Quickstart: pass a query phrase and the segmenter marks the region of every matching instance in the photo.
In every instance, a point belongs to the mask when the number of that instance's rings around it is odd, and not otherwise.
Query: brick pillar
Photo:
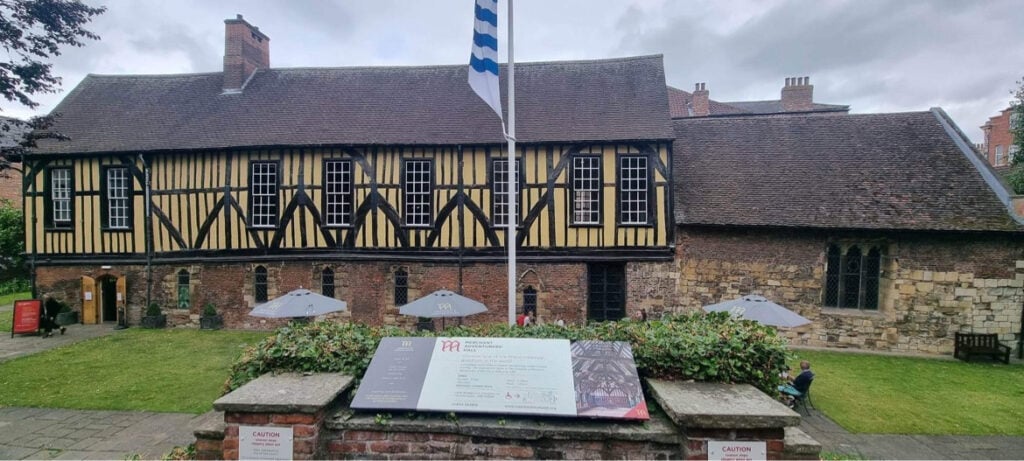
[[[786,450],[786,441],[791,431],[795,436],[799,431],[800,416],[784,405],[748,384],[736,385],[714,383],[682,382],[648,379],[651,394],[678,428],[683,438],[684,459],[693,460],[707,460],[709,455],[709,441],[763,443],[767,460],[792,459],[816,459],[821,447],[808,437],[789,437],[790,440],[800,440],[800,450]]]
[[[332,373],[315,374],[308,376],[291,373],[274,376],[265,375],[220,398],[214,404],[215,410],[224,412],[224,425],[222,449],[222,460],[237,460],[248,445],[251,449],[254,435],[243,431],[243,427],[254,427],[261,432],[275,432],[275,428],[290,428],[292,432],[291,444],[292,458],[299,460],[324,458],[326,441],[322,437],[326,417],[337,408],[341,395],[351,386],[353,379],[348,376]],[[197,437],[197,453],[199,448]]]

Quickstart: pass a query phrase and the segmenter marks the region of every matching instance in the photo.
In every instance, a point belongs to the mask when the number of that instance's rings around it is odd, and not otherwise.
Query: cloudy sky
[[[668,84],[690,91],[695,82],[706,82],[712,98],[720,101],[776,99],[786,76],[811,76],[816,102],[851,105],[853,112],[892,112],[944,107],[971,138],[981,141],[979,126],[1009,104],[1011,90],[1024,73],[1024,6],[1017,0],[864,0],[834,1],[786,0],[675,1],[670,0],[517,0],[515,7],[516,61],[593,59],[663,53]],[[85,0],[109,9],[90,26],[102,39],[83,48],[66,50],[54,63],[55,73],[64,79],[61,93],[37,97],[42,106],[36,111],[3,102],[4,115],[25,116],[48,111],[87,74],[135,74],[210,72],[221,70],[224,28],[223,20],[241,14],[270,37],[272,67],[323,67],[468,63],[471,36],[473,0],[400,1],[280,0],[211,1],[207,0]],[[506,55],[504,1],[501,0],[501,55]]]

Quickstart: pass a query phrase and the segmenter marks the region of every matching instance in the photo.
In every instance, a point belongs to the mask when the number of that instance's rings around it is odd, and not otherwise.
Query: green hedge
[[[752,322],[734,320],[724,313],[708,314],[696,313],[669,317],[663,320],[646,322],[626,321],[597,323],[584,326],[559,327],[554,325],[544,325],[524,328],[497,324],[469,327],[453,327],[442,332],[444,336],[546,338],[589,340],[627,341],[631,343],[640,376],[682,380],[735,383],[749,383],[772,395],[781,381],[779,377],[786,364],[787,352],[784,339],[777,335],[775,329]],[[247,349],[232,367],[230,376],[225,385],[225,393],[265,373],[272,372],[342,372],[359,378],[364,374],[381,338],[389,336],[410,336],[416,334],[393,327],[373,327],[352,323],[317,322],[304,325],[293,324],[279,329],[276,334]],[[421,336],[436,336],[434,332],[420,332]]]

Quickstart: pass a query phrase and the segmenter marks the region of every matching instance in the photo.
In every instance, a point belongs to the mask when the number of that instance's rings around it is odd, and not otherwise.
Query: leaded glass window
[[[53,168],[50,173],[51,224],[55,227],[71,227],[72,221],[71,197],[72,191],[71,172],[71,168]]]
[[[254,271],[254,292],[255,302],[260,303],[268,302],[268,280],[266,267],[261,266],[257,266]]]
[[[181,269],[177,275],[177,307],[180,309],[190,309],[190,274],[186,269]]]
[[[399,270],[394,273],[395,278],[394,283],[394,297],[396,306],[401,306],[408,303],[408,273],[403,270]]]
[[[321,294],[326,297],[333,298],[335,297],[335,273],[329,268],[324,268],[321,274]]]
[[[871,309],[878,309],[880,287],[882,252],[879,247],[871,247],[865,255],[860,246],[854,245],[842,250],[839,245],[834,244],[829,246],[827,253],[824,305],[828,307]]]
[[[537,290],[531,286],[527,286],[524,290],[523,295],[523,309],[524,313],[531,313],[536,314],[537,308]]]

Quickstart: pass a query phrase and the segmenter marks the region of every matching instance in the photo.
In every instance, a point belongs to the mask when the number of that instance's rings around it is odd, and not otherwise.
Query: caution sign
[[[39,300],[19,300],[14,302],[13,311],[12,338],[14,334],[21,334],[36,333],[39,331],[40,325],[42,302]]]
[[[708,441],[708,461],[757,460],[767,460],[766,442],[716,441]]]
[[[239,426],[239,459],[256,460],[293,460],[293,427],[261,426]]]

